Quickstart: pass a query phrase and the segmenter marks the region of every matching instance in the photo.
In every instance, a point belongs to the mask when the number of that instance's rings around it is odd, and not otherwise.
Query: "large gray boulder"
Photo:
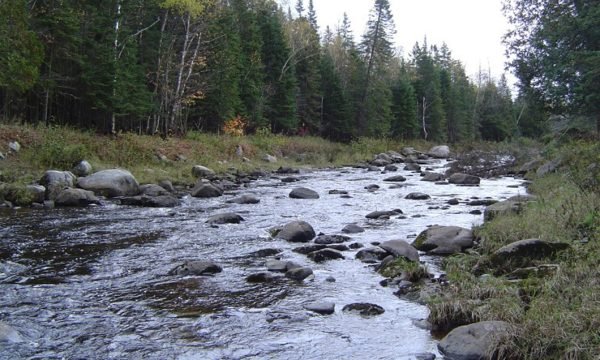
[[[435,255],[448,255],[462,252],[466,249],[474,246],[474,237],[471,230],[456,226],[441,226],[435,225],[420,233],[413,243],[413,246],[417,249]]]
[[[82,207],[87,206],[91,204],[100,204],[99,200],[92,191],[81,189],[72,188],[68,188],[61,191],[55,198],[54,202],[56,206],[75,207]]]
[[[146,184],[140,186],[140,193],[143,195],[151,196],[151,197],[167,195],[172,195],[169,191],[162,187],[158,185],[154,184]]]
[[[211,169],[207,167],[200,165],[196,165],[192,167],[192,175],[197,178],[212,178],[215,176],[215,172]]]
[[[450,148],[446,145],[441,145],[439,146],[435,146],[430,149],[428,153],[429,156],[436,158],[442,158],[444,159],[449,157],[450,155]]]
[[[38,183],[46,188],[46,199],[54,200],[61,191],[66,188],[73,187],[76,180],[76,178],[74,174],[68,171],[48,170],[44,174]]]
[[[277,234],[275,238],[285,240],[291,242],[308,242],[314,238],[316,234],[312,226],[306,222],[301,220],[296,220],[284,225],[280,232]]]
[[[444,354],[445,358],[453,360],[480,360],[492,358],[490,356],[503,337],[507,336],[510,330],[510,325],[502,321],[484,321],[455,328],[442,339],[438,345],[439,350]]]
[[[110,169],[100,171],[86,177],[80,178],[77,182],[77,186],[86,190],[92,191],[97,195],[105,196],[109,198],[123,196],[133,196],[138,195],[140,191],[138,182],[135,178],[129,171],[122,169]]]
[[[290,198],[299,199],[319,199],[319,195],[316,191],[303,187],[299,187],[292,190],[289,195]]]
[[[401,240],[390,240],[386,241],[378,246],[391,254],[395,257],[403,257],[411,261],[419,261],[419,255],[417,249],[412,246],[405,241]]]
[[[338,251],[328,248],[326,248],[319,250],[310,253],[306,256],[315,262],[319,263],[324,262],[330,260],[340,259],[344,259],[344,256]]]
[[[480,178],[476,176],[462,173],[456,173],[451,175],[448,179],[449,182],[453,184],[464,185],[478,185],[480,182]]]
[[[30,193],[32,198],[32,202],[37,203],[43,203],[45,199],[46,188],[44,186],[40,185],[26,185],[26,190]]]
[[[498,202],[486,207],[484,214],[484,221],[489,221],[499,215],[504,214],[517,214],[521,212],[525,205],[527,201],[509,200]]]
[[[287,271],[286,270],[285,276],[288,278],[293,279],[291,280],[301,281],[313,274],[313,270],[307,267],[297,267],[299,268],[294,268]]]
[[[389,255],[389,252],[385,250],[380,247],[372,247],[359,250],[355,256],[355,258],[365,263],[376,263],[382,260]]]
[[[532,261],[542,259],[551,258],[555,256],[557,252],[567,249],[569,245],[565,243],[553,243],[538,239],[528,239],[517,241],[504,246],[497,250],[491,255],[490,260],[493,266],[505,268],[507,270],[511,270],[518,267],[522,267],[531,265]]]
[[[425,172],[422,177],[421,180],[422,181],[427,181],[432,182],[443,181],[444,179],[444,175],[439,173],[431,172]]]
[[[211,183],[199,181],[196,185],[191,191],[191,197],[206,198],[217,197],[222,196],[224,191],[219,187]]]

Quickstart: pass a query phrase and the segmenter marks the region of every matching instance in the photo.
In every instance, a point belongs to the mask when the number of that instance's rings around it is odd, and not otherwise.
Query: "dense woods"
[[[517,0],[505,1],[505,9],[516,29],[505,37],[520,84],[514,101],[505,77],[494,78],[485,68],[471,78],[446,44],[429,44],[425,38],[404,54],[394,47],[395,26],[388,0],[375,0],[364,35],[353,34],[349,18],[345,15],[337,29],[320,28],[312,0],[298,0],[293,9],[284,9],[273,0],[125,0],[99,1],[49,0],[2,0],[0,10],[0,117],[32,124],[67,125],[104,132],[132,131],[145,134],[181,134],[191,130],[214,132],[231,131],[318,135],[341,142],[364,136],[426,139],[435,141],[500,140],[519,135],[534,136],[542,134],[549,113],[575,115],[588,119],[599,119],[598,5],[592,1],[553,2]]]

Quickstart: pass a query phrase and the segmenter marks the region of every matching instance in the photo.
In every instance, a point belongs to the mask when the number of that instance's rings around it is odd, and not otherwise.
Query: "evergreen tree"
[[[411,83],[405,63],[401,64],[400,72],[392,87],[392,111],[393,117],[391,125],[391,135],[396,138],[409,139],[417,137],[419,132],[419,126],[417,120],[417,101],[414,88]]]
[[[321,115],[322,131],[322,135],[327,138],[337,141],[350,141],[352,134],[351,113],[347,98],[344,93],[338,76],[336,73],[332,58],[329,54],[325,53],[321,59],[321,82],[322,104]]]

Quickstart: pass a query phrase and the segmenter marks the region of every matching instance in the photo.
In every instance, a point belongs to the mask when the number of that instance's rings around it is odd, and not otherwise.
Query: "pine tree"
[[[417,120],[417,101],[414,89],[410,80],[406,64],[401,64],[400,72],[392,86],[392,112],[393,116],[390,133],[393,137],[405,139],[411,139],[417,137],[419,132],[419,126]]]
[[[338,75],[336,73],[332,58],[329,54],[325,53],[321,59],[321,67],[320,71],[321,79],[322,106],[321,111],[322,136],[337,141],[349,141],[352,136],[351,112],[348,101],[342,89]]]

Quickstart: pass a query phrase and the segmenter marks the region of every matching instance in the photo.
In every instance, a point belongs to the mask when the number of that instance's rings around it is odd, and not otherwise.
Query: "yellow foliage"
[[[223,127],[223,132],[228,135],[235,136],[243,136],[245,132],[245,128],[247,124],[246,120],[242,116],[238,115],[237,116],[228,120],[224,122]]]

